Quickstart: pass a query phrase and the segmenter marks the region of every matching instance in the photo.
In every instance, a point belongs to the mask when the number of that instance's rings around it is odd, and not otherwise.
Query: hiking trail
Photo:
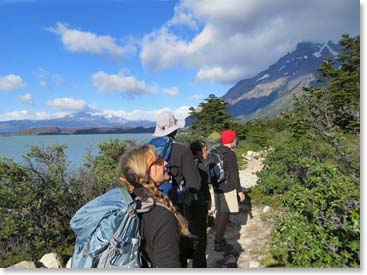
[[[234,248],[235,253],[227,255],[222,252],[216,252],[214,249],[215,227],[208,228],[207,260],[208,268],[226,268],[230,267],[247,268],[257,268],[261,267],[260,262],[266,248],[266,244],[268,237],[271,232],[272,228],[271,224],[261,219],[261,215],[271,209],[266,206],[253,206],[251,203],[251,192],[246,195],[246,201],[240,204],[240,211],[236,214],[231,214],[230,219],[225,236],[227,243],[231,244]],[[239,171],[240,175],[241,186],[245,189],[249,190],[252,186],[256,185],[257,177],[256,172],[261,170],[263,166],[263,152],[256,152],[248,151],[247,155],[243,155],[247,162],[245,169]],[[213,213],[214,209],[214,203],[210,212]],[[212,202],[214,201],[213,194],[211,190]]]

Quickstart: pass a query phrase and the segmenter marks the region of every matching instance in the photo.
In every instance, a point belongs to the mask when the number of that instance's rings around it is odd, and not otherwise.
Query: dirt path
[[[232,213],[225,237],[228,243],[233,245],[235,252],[230,255],[226,255],[222,252],[214,252],[214,243],[215,231],[214,227],[210,228],[208,232],[208,244],[207,248],[208,260],[208,268],[224,268],[228,267],[251,268],[261,267],[259,262],[263,254],[268,236],[271,231],[271,226],[261,219],[261,215],[264,211],[263,207],[259,208],[251,205],[250,193],[244,203],[240,205],[240,211],[237,215]],[[245,157],[248,161],[245,169],[240,171],[241,187],[248,189],[255,185],[257,180],[256,172],[262,169],[262,162],[263,158],[256,153],[248,153]]]

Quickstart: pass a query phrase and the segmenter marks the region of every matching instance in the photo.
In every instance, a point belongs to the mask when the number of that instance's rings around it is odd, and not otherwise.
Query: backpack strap
[[[154,200],[153,198],[149,197],[148,197],[144,199],[141,197],[137,196],[136,198],[135,196],[135,202],[136,206],[135,211],[140,214],[149,212],[150,211],[157,205],[167,209],[167,210],[171,211],[171,209],[164,204],[160,202]]]
[[[136,206],[135,211],[140,214],[140,213],[144,213],[148,212],[152,210],[155,204],[155,202],[153,198],[149,197],[143,199],[142,197],[138,196],[136,197],[135,198],[135,202]]]

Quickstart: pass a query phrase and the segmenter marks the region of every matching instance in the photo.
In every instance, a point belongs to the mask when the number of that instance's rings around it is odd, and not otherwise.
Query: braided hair
[[[156,184],[152,179],[149,174],[149,166],[148,161],[149,155],[155,159],[157,159],[158,155],[156,150],[154,146],[150,145],[145,145],[145,146],[133,149],[123,156],[120,163],[120,168],[124,176],[130,185],[138,188],[143,186],[145,193],[145,195],[152,198],[161,205],[174,214],[178,222],[179,228],[181,234],[186,236],[190,234],[187,222],[183,216],[175,210],[176,209],[169,198],[159,190]]]

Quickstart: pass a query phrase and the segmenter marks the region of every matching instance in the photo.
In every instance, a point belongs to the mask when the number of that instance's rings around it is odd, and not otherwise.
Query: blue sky
[[[299,41],[325,42],[331,40],[337,43],[342,33],[360,34],[360,3],[356,0],[314,0],[303,1],[287,0],[191,0],[173,1],[145,0],[85,1],[79,0],[0,0],[0,121],[15,119],[41,119],[58,117],[81,111],[122,117],[129,120],[142,119],[154,120],[161,110],[173,110],[177,117],[184,118],[191,106],[196,106],[211,93],[222,96],[238,81],[255,75],[269,66],[289,51],[293,51]]]

